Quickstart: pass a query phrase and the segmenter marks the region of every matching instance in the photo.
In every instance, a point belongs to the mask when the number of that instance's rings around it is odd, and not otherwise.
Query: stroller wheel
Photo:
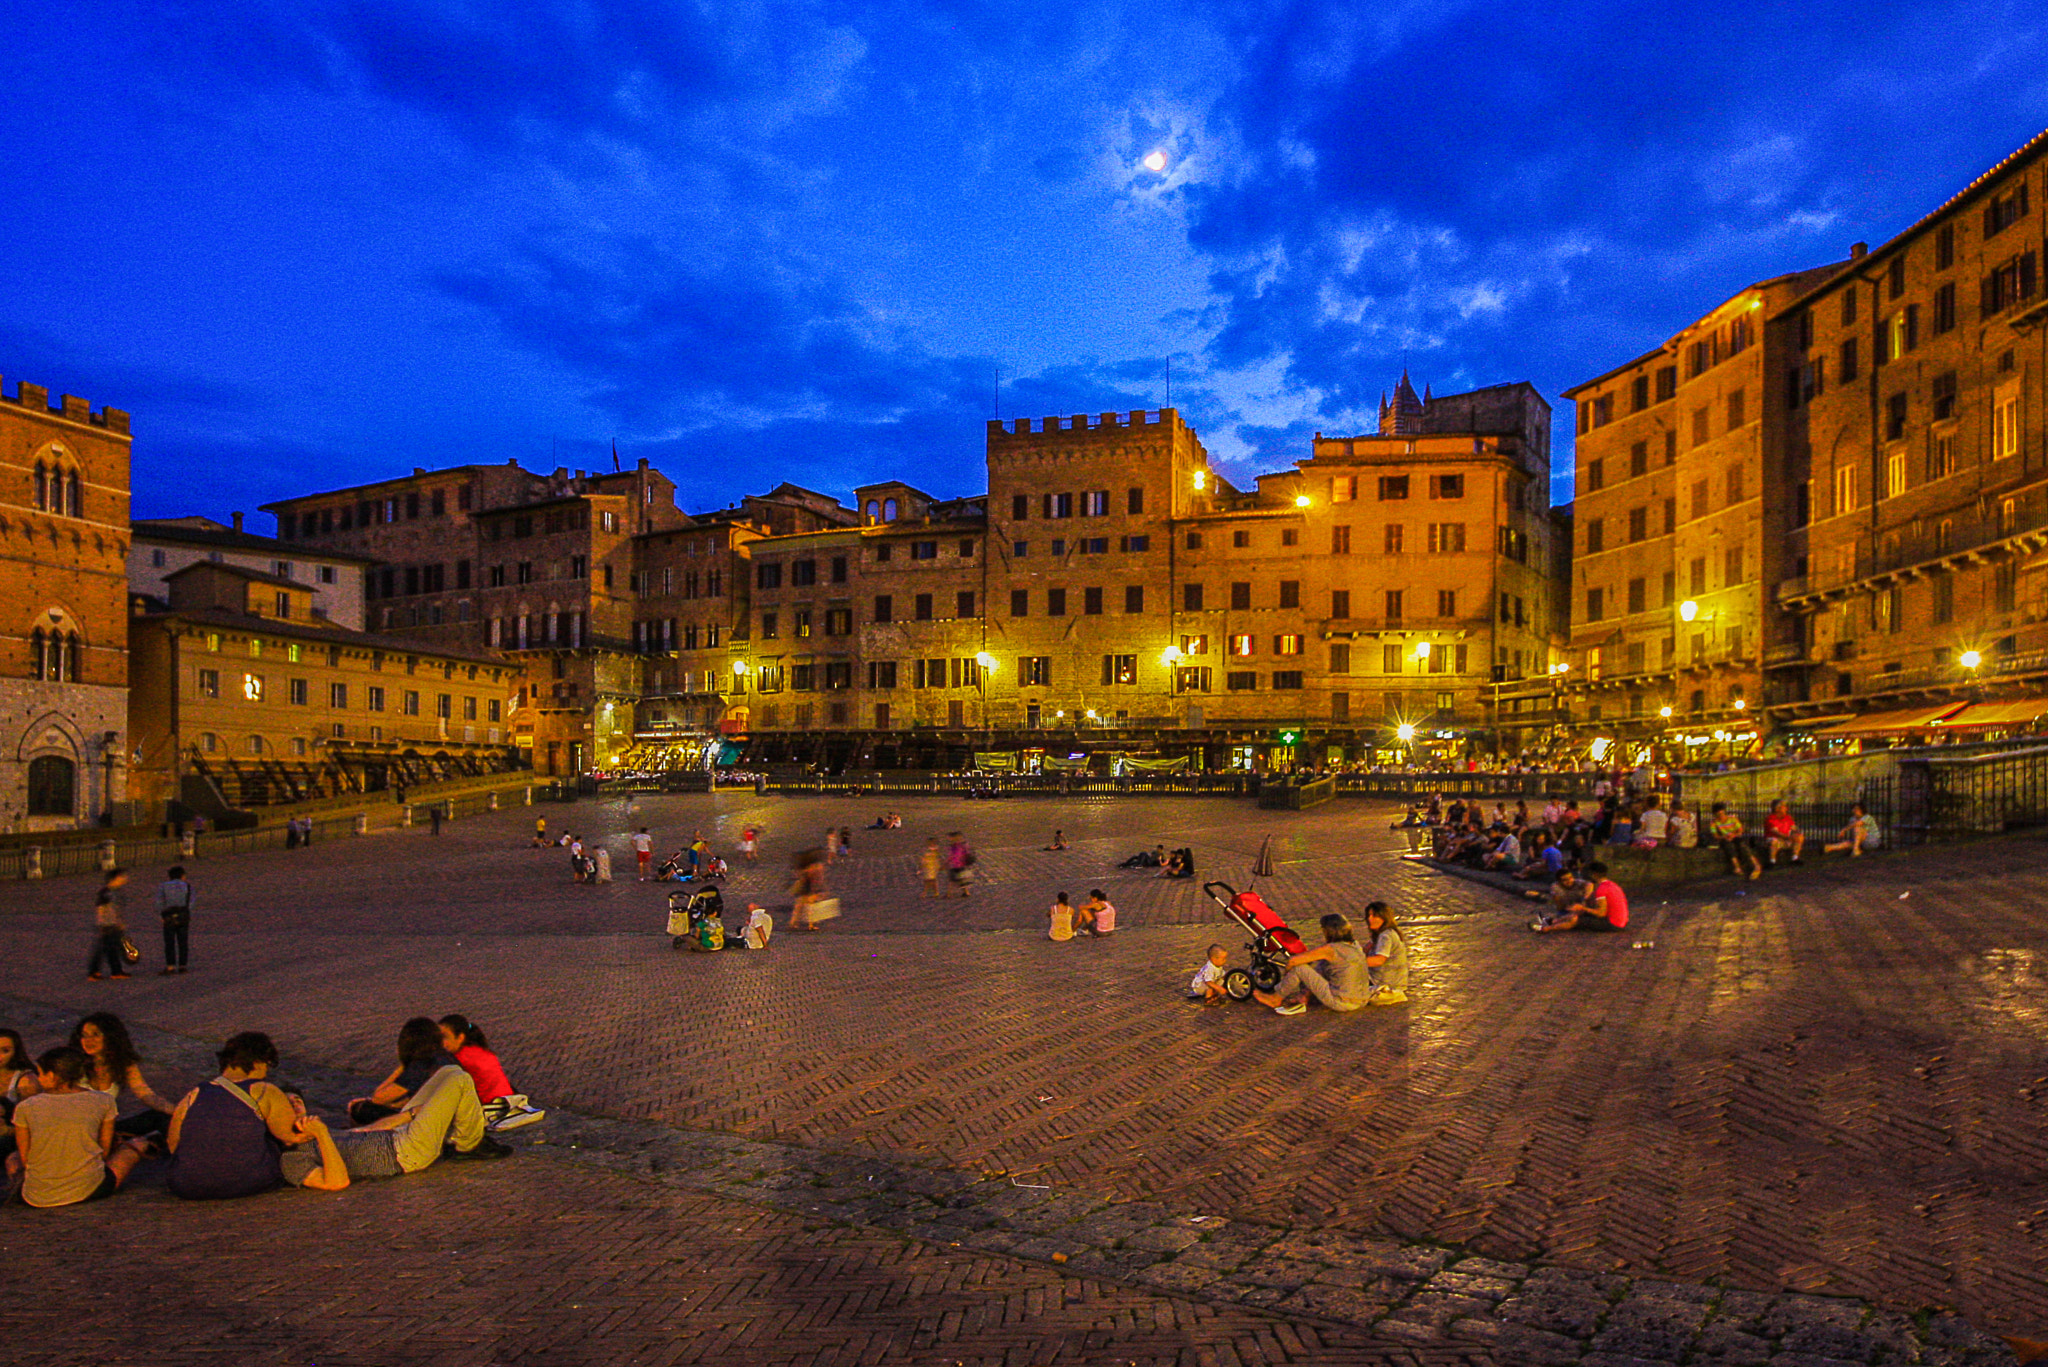
[[[1282,976],[1282,970],[1273,963],[1262,961],[1255,964],[1248,974],[1257,990],[1270,993],[1277,987]]]
[[[1225,975],[1223,981],[1225,993],[1234,1001],[1242,1002],[1250,999],[1254,990],[1253,976],[1245,969],[1231,969]]]
[[[685,936],[674,936],[672,939],[672,950],[683,950],[690,942],[689,937]]]

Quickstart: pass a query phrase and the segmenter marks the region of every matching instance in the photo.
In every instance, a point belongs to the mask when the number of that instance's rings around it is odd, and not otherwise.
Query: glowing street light
[[[1570,671],[1571,666],[1568,663],[1560,662],[1550,666],[1550,673],[1557,675],[1562,675]]]
[[[1183,652],[1177,644],[1169,644],[1162,653],[1162,662],[1170,668],[1176,665],[1183,657]]]
[[[1311,504],[1311,499],[1306,494],[1297,495],[1294,501],[1297,508],[1308,508]]]
[[[748,671],[748,666],[744,661],[738,660],[734,660],[731,666],[732,673],[736,676],[744,676]]]
[[[1981,665],[1982,659],[1981,653],[1974,649],[1963,651],[1959,657],[1959,662],[1965,669],[1976,669]]]
[[[1206,470],[1196,469],[1192,475],[1192,484],[1195,491],[1200,492],[1206,488],[1208,476]]]
[[[1425,640],[1417,642],[1413,655],[1416,660],[1426,660],[1430,657],[1432,650],[1432,643]]]
[[[1415,726],[1411,723],[1403,723],[1398,725],[1396,730],[1397,738],[1404,744],[1413,741],[1416,731]]]
[[[1682,620],[1689,622],[1696,620],[1700,610],[1699,605],[1695,600],[1687,599],[1680,605],[1679,614]]]
[[[993,671],[997,665],[996,657],[984,650],[976,654],[976,662],[982,671]]]
[[[1659,714],[1661,718],[1668,719],[1673,715],[1673,707],[1667,704],[1661,707]]]
[[[1747,705],[1746,699],[1740,698],[1736,698],[1733,703],[1734,709],[1738,711],[1746,710]]]

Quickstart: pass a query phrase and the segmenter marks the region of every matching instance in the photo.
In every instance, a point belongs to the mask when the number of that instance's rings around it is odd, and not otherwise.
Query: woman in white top
[[[97,1012],[83,1017],[72,1033],[69,1044],[85,1053],[88,1066],[81,1087],[107,1095],[118,1103],[123,1087],[148,1109],[141,1113],[118,1121],[115,1128],[123,1136],[160,1136],[166,1129],[175,1105],[154,1092],[139,1070],[139,1056],[122,1021],[110,1012]]]

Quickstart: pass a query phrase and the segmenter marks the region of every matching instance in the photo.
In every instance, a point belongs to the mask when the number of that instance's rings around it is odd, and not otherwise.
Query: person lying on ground
[[[1627,927],[1629,916],[1627,900],[1621,888],[1608,875],[1607,866],[1597,861],[1588,865],[1586,871],[1595,882],[1590,894],[1572,904],[1559,917],[1531,922],[1531,929],[1541,933],[1581,930],[1597,932],[1619,931]]]
[[[267,1079],[278,1054],[268,1035],[245,1031],[229,1038],[216,1054],[220,1072],[216,1078],[186,1094],[173,1113],[165,1141],[173,1156],[168,1185],[173,1194],[186,1199],[233,1199],[269,1191],[284,1184],[280,1155],[289,1149],[310,1144],[319,1157],[319,1167],[310,1171],[301,1185],[323,1191],[341,1191],[349,1185],[348,1173],[325,1123]]]
[[[459,1065],[449,1060],[426,1080],[397,1112],[370,1124],[332,1136],[350,1179],[397,1177],[423,1171],[441,1157],[486,1159],[508,1157],[513,1150],[488,1135],[473,1081]],[[315,1170],[316,1157],[301,1147],[287,1151],[279,1161],[286,1181],[303,1186]]]
[[[397,1038],[398,1066],[370,1095],[353,1099],[348,1103],[347,1113],[354,1125],[366,1125],[396,1114],[416,1091],[439,1069],[456,1064],[443,1048],[440,1026],[431,1017],[412,1017],[403,1024]]]
[[[75,1047],[63,1046],[46,1052],[37,1059],[39,1092],[22,1100],[13,1119],[17,1150],[6,1158],[7,1184],[20,1183],[20,1195],[27,1205],[39,1208],[53,1208],[102,1199],[118,1191],[148,1148],[148,1139],[117,1137],[114,1098],[86,1086],[87,1056]]]
[[[1330,1009],[1348,1012],[1367,1006],[1373,990],[1366,952],[1358,945],[1348,918],[1333,912],[1319,919],[1326,940],[1322,946],[1288,957],[1286,971],[1272,993],[1254,992],[1254,999],[1283,1015],[1303,1014],[1311,997]]]

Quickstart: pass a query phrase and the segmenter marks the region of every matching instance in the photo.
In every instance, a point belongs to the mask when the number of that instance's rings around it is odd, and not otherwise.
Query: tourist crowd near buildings
[[[2048,359],[2048,297],[2042,277],[2048,134],[2041,134],[1885,245],[1743,290],[1648,354],[1567,391],[1577,409],[1576,545],[1570,573],[1571,648],[1561,688],[1580,730],[1639,740],[1747,743],[1762,730],[1794,737],[1978,738],[2034,728],[2048,701],[2048,431],[2042,418]]]
[[[2048,716],[2048,288],[2044,288],[2044,133],[1888,243],[1746,286],[1654,349],[1575,387],[1576,504],[1550,507],[1550,407],[1525,383],[1437,397],[1401,378],[1370,434],[1316,435],[1303,458],[1237,488],[1175,409],[989,422],[984,492],[946,499],[897,480],[856,486],[852,504],[787,482],[709,513],[682,510],[674,481],[649,465],[536,473],[512,463],[455,466],[277,501],[274,538],[197,516],[129,522],[129,416],[23,382],[0,410],[0,777],[0,822],[16,831],[155,817],[165,799],[228,808],[528,767],[546,776],[738,762],[818,767],[1287,767],[1500,754],[1576,761],[1605,740],[1632,762],[1752,754],[1761,740],[2001,736]]]

